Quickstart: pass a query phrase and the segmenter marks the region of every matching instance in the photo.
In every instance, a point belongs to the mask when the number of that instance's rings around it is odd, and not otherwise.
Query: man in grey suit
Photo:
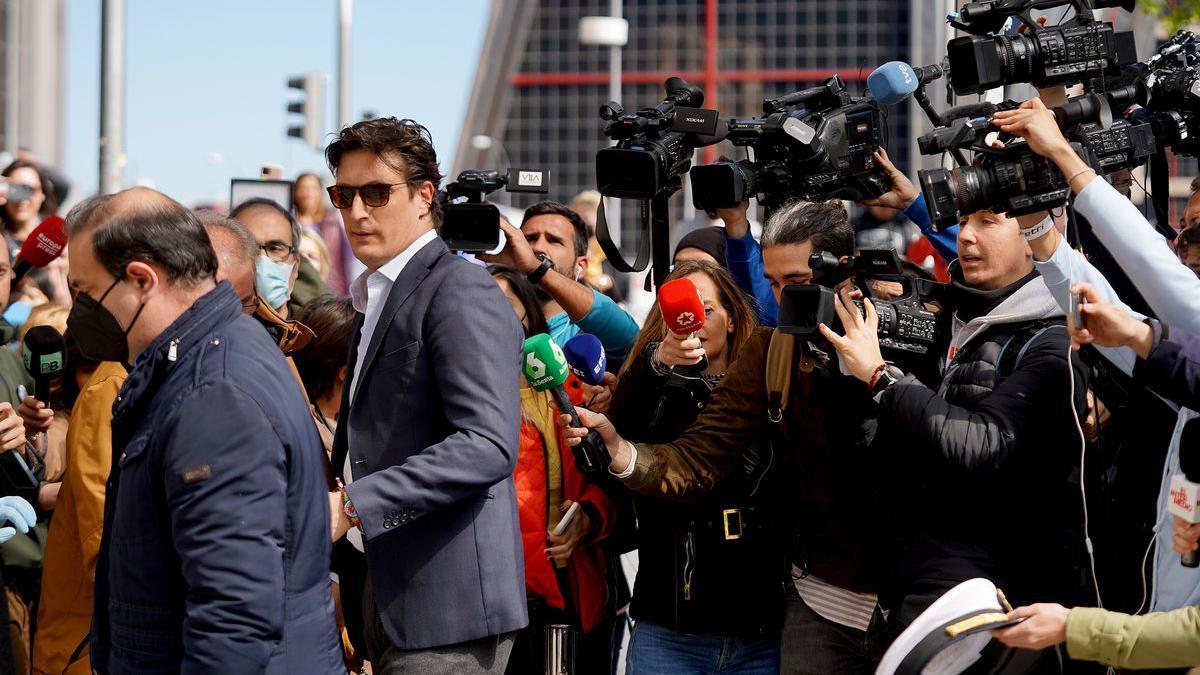
[[[359,122],[343,129],[325,153],[337,183],[328,189],[333,205],[340,209],[350,246],[367,269],[352,285],[352,299],[358,313],[334,451],[334,466],[347,484],[331,497],[335,541],[353,528],[361,536],[369,570],[363,602],[365,644],[375,673],[503,673],[512,644],[512,632],[527,624],[523,561],[513,478],[519,443],[519,362],[523,334],[509,303],[484,269],[451,254],[436,233],[441,214],[435,191],[441,179],[428,130],[413,121],[390,118]]]

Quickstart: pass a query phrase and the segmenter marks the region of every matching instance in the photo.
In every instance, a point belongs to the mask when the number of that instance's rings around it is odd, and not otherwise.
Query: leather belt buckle
[[[722,513],[724,536],[724,540],[729,541],[738,540],[743,536],[744,528],[744,524],[742,516],[742,512],[740,508],[723,509]]]

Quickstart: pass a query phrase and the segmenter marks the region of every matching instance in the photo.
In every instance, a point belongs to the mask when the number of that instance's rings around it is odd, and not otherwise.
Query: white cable
[[[1147,578],[1146,564],[1151,552],[1155,549],[1157,538],[1157,533],[1152,532],[1149,543],[1147,547],[1141,563],[1141,567],[1140,571],[1142,588],[1143,593],[1141,602],[1134,614],[1138,615],[1142,613],[1143,609],[1147,608],[1147,603],[1149,599],[1149,586]]]
[[[1090,538],[1089,523],[1089,516],[1086,492],[1085,458],[1086,452],[1086,439],[1074,401],[1075,391],[1075,382],[1071,356],[1073,351],[1068,339],[1066,360],[1070,394],[1069,399],[1069,404],[1080,441],[1080,486],[1085,544],[1089,559],[1091,574],[1096,595],[1097,607],[1103,608],[1096,568],[1093,543]]]

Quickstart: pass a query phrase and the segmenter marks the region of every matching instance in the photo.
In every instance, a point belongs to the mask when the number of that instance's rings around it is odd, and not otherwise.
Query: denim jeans
[[[626,664],[626,675],[659,675],[666,672],[675,675],[713,675],[717,674],[760,675],[775,675],[780,671],[779,636],[756,639],[682,634],[646,621],[638,621],[633,628]]]
[[[781,637],[781,673],[788,675],[829,675],[833,673],[844,674],[872,675],[887,645],[883,643],[883,621],[878,607],[869,630],[862,631],[827,620],[811,609],[793,590],[788,596],[786,616]]]

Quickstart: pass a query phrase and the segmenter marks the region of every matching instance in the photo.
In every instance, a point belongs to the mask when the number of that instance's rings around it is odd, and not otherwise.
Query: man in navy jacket
[[[520,418],[518,376],[523,333],[504,295],[484,269],[450,253],[435,231],[441,216],[435,190],[441,178],[428,130],[413,121],[389,118],[364,121],[345,128],[325,151],[337,183],[329,188],[332,204],[340,210],[354,255],[368,268],[350,287],[357,315],[332,463],[347,484],[331,496],[335,540],[347,533],[363,542],[369,576],[364,593],[364,630],[367,653],[376,673],[503,673],[512,647],[512,633],[527,624],[523,559],[512,474],[516,464]]]
[[[104,529],[97,567],[91,655],[96,673],[344,673],[335,628],[328,570],[331,549],[322,448],[301,393],[282,356],[261,327],[244,314],[229,282],[215,283],[216,258],[203,226],[187,208],[152,190],[136,189],[87,199],[68,214],[71,283],[78,295],[67,324],[82,351],[93,359],[134,364],[113,408],[114,464],[107,486]]]

